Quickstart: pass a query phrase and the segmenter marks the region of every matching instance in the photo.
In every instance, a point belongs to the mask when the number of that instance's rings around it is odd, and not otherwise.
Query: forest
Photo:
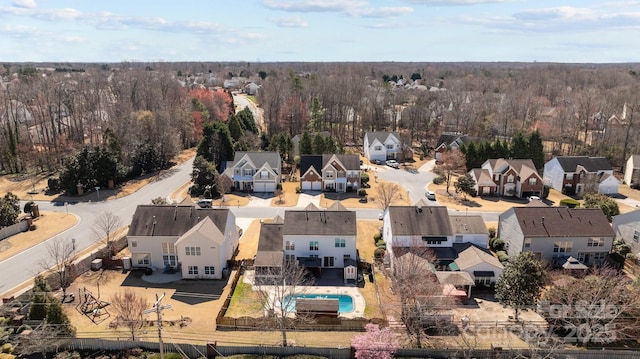
[[[559,155],[606,156],[619,171],[630,154],[640,154],[640,65],[634,64],[479,63],[124,63],[59,64],[7,63],[0,65],[0,169],[1,173],[35,174],[90,170],[106,174],[93,181],[121,180],[165,167],[177,152],[201,144],[204,128],[221,129],[229,148],[222,156],[231,159],[233,150],[269,149],[269,140],[281,142],[307,131],[311,133],[328,132],[336,142],[349,147],[360,147],[366,131],[396,131],[421,154],[428,156],[443,132],[454,132],[493,141],[497,139],[509,141],[518,134],[527,135],[537,130],[543,139],[546,159]],[[245,91],[250,83],[257,85],[257,94],[251,97],[263,111],[264,123],[255,123],[242,108],[234,108],[231,91]],[[211,160],[219,162],[225,159],[214,155]]]

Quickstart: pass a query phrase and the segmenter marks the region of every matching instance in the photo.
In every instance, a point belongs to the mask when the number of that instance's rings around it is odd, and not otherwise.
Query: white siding
[[[285,247],[288,240],[295,244],[295,250],[291,251],[285,250],[285,254],[289,255],[293,254],[297,257],[309,257],[316,254],[321,260],[324,257],[335,257],[334,268],[340,268],[344,267],[344,254],[350,255],[350,259],[357,260],[356,241],[356,236],[342,236],[338,235],[332,236],[291,235],[285,235],[283,238],[283,244]],[[345,247],[335,247],[335,242],[336,238],[345,239]],[[310,250],[310,241],[318,241],[318,251]]]
[[[150,267],[159,268],[164,268],[164,264],[162,256],[162,247],[161,243],[175,243],[178,239],[178,237],[164,237],[157,236],[153,237],[128,237],[128,246],[133,258],[137,254],[150,253]],[[140,266],[136,263],[131,263],[135,268]],[[131,246],[134,240],[136,243],[136,247]],[[178,256],[178,261],[181,259]]]
[[[550,186],[558,191],[562,191],[562,184],[565,174],[560,164],[556,158],[555,158],[545,163],[544,168],[543,179],[543,183]]]

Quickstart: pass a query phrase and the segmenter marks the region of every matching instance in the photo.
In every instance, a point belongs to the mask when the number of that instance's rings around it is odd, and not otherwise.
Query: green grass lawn
[[[233,293],[229,308],[226,313],[226,316],[236,318],[245,316],[252,317],[261,317],[263,314],[263,307],[260,296],[252,290],[252,285],[243,282],[243,275],[239,280]]]

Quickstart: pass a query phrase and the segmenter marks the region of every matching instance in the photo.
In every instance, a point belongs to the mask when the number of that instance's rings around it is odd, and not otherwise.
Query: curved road
[[[93,201],[72,203],[67,206],[62,202],[49,202],[37,201],[39,208],[43,211],[69,212],[80,217],[80,222],[70,229],[52,238],[59,238],[71,240],[75,238],[77,251],[81,251],[100,240],[94,230],[94,223],[97,216],[106,211],[110,211],[122,219],[123,224],[129,224],[138,204],[150,203],[153,198],[166,197],[190,180],[193,158],[173,168],[164,173],[158,180],[125,197],[106,201],[97,199],[97,193],[88,196],[93,196]],[[0,271],[2,278],[0,285],[0,296],[25,282],[31,281],[33,277],[41,268],[40,263],[42,258],[47,258],[47,246],[45,241],[10,258],[0,262]],[[424,197],[424,192],[428,183],[432,183],[433,176],[429,163],[416,170],[398,170],[383,166],[370,166],[378,169],[373,171],[379,178],[395,182],[401,185],[407,189],[413,202]],[[228,207],[235,215],[239,225],[245,228],[255,218],[272,218],[277,215],[284,216],[284,211],[297,208],[296,207],[280,208],[273,208],[266,205],[251,205],[243,207]],[[357,219],[377,219],[380,209],[357,209]],[[473,212],[482,215],[486,221],[497,221],[498,213],[487,213]],[[307,203],[301,204],[299,208],[305,207]],[[427,201],[437,206],[435,201]]]

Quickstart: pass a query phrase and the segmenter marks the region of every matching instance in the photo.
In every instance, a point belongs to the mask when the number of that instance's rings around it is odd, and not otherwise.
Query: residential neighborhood
[[[0,287],[4,298],[0,322],[9,333],[5,342],[25,352],[45,335],[48,351],[57,346],[81,351],[90,346],[130,350],[137,344],[151,350],[217,352],[234,356],[234,350],[311,354],[316,350],[325,357],[352,358],[359,336],[371,334],[373,325],[397,339],[396,357],[428,357],[463,350],[495,356],[499,351],[520,354],[526,350],[573,351],[637,345],[637,313],[640,223],[637,148],[627,143],[624,159],[589,151],[600,137],[598,117],[585,130],[579,150],[537,127],[518,122],[522,130],[499,134],[501,122],[490,131],[462,130],[463,108],[474,99],[472,91],[462,91],[463,99],[449,97],[429,106],[431,114],[412,115],[408,109],[423,91],[433,97],[449,91],[437,77],[430,88],[407,78],[385,79],[387,91],[407,91],[407,103],[390,105],[366,125],[353,123],[376,113],[355,113],[355,108],[313,106],[298,113],[297,97],[270,114],[273,85],[246,69],[243,76],[185,75],[175,89],[184,89],[188,126],[170,135],[161,131],[166,112],[139,109],[129,114],[141,144],[107,127],[81,121],[61,103],[56,115],[60,128],[79,127],[65,135],[87,137],[86,144],[64,158],[46,145],[34,160],[0,157],[8,173],[21,166],[59,166],[56,170],[6,175],[0,186],[6,193],[0,208],[16,218],[0,229],[0,269],[5,275]],[[608,328],[607,338],[565,330],[580,325],[576,306],[601,304],[610,298],[620,316],[598,318],[593,324]],[[0,112],[0,123],[22,123],[21,136],[49,129],[47,121],[29,125],[41,110],[36,104]],[[290,72],[291,92],[302,91],[314,75],[305,71]],[[352,116],[341,124],[328,120],[343,110]],[[540,112],[537,124],[543,124],[555,111]],[[563,306],[571,315],[553,317],[556,306]],[[7,113],[20,121],[6,122]],[[38,309],[57,310],[57,316]],[[158,76],[154,69],[143,75]],[[123,75],[113,70],[112,79]]]

